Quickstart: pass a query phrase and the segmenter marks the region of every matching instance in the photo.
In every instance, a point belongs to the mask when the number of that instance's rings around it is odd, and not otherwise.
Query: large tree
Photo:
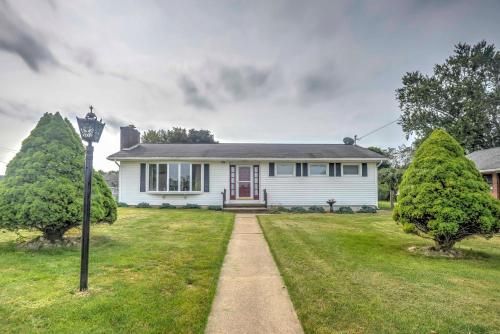
[[[185,128],[177,127],[173,127],[172,129],[166,130],[147,130],[142,136],[142,142],[145,143],[159,144],[176,143],[217,143],[214,138],[214,135],[208,130],[198,129],[192,129],[186,130]]]
[[[402,112],[401,124],[407,136],[414,134],[418,141],[424,138],[436,128],[442,128],[455,137],[467,152],[494,147],[500,145],[500,53],[493,44],[488,44],[484,40],[472,46],[464,43],[456,44],[454,52],[443,64],[434,65],[433,75],[425,75],[417,71],[407,73],[402,77],[403,87],[395,91]]]
[[[29,136],[23,141],[21,149],[8,164],[5,177],[0,188],[0,228],[11,230],[26,229],[42,231],[44,237],[50,241],[55,242],[63,238],[64,233],[71,228],[80,225],[82,221],[83,191],[84,148],[78,135],[68,120],[62,118],[59,113],[53,114],[45,113]],[[116,204],[102,176],[98,173],[94,173],[93,181],[91,221],[111,223],[116,220]]]
[[[434,131],[418,148],[412,162],[404,174],[399,190],[398,202],[394,211],[394,219],[403,225],[404,230],[425,237],[433,239],[437,250],[449,251],[455,243],[465,238],[475,235],[490,237],[496,233],[500,232],[500,202],[491,196],[488,186],[472,161],[466,158],[463,149],[456,140],[443,130],[439,129]]]

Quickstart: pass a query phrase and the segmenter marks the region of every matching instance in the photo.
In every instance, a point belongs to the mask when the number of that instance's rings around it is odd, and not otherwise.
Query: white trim
[[[296,173],[295,172],[296,167],[295,163],[290,162],[287,162],[283,163],[275,163],[274,170],[275,168],[275,176],[278,177],[294,177]],[[291,165],[292,167],[292,173],[290,174],[279,174],[278,171],[278,165]]]
[[[345,164],[342,164],[341,166],[341,170],[342,176],[349,177],[357,177],[362,175],[362,167],[361,163],[349,163]],[[350,166],[354,166],[354,165],[358,166],[358,173],[356,174],[344,174],[344,166],[347,166],[345,165]]]
[[[306,161],[310,162],[321,161],[328,162],[359,161],[368,162],[379,161],[383,161],[390,160],[387,158],[332,158],[313,158],[303,157],[275,158],[268,158],[270,157],[263,158],[255,157],[257,158],[219,157],[122,157],[120,158],[112,158],[107,160],[116,161],[149,161],[153,160],[164,161],[220,161],[226,162],[231,161],[267,161],[271,162],[276,161]]]
[[[308,176],[315,177],[325,177],[329,176],[329,167],[327,163],[309,163],[308,166]],[[312,174],[311,171],[311,166],[314,165],[320,165],[325,166],[325,174]]]
[[[481,170],[479,170],[481,174],[482,173],[491,173],[500,172],[500,168],[495,169]]]

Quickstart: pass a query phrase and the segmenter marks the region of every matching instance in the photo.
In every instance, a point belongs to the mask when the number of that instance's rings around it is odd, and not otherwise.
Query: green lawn
[[[389,210],[374,214],[335,215],[321,214],[286,214],[259,216],[260,222],[306,333],[500,333],[500,238],[468,240],[460,243],[458,247],[467,251],[464,259],[431,258],[407,252],[409,246],[431,244],[426,240],[402,233],[400,228],[391,219]]]
[[[202,210],[168,210],[120,208],[118,221],[113,226],[103,225],[91,227],[89,295],[78,294],[80,257],[80,248],[37,251],[17,250],[15,244],[16,236],[12,233],[0,233],[0,327],[2,333],[30,333],[37,332],[60,333],[203,333],[216,287],[218,276],[234,221],[232,214]],[[71,233],[80,233],[77,229]]]

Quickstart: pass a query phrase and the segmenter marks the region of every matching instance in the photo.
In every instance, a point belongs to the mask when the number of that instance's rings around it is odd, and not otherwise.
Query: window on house
[[[167,191],[167,164],[159,164],[159,171],[158,190],[161,191]]]
[[[360,171],[359,165],[356,164],[356,165],[343,164],[343,175],[359,175],[359,169]]]
[[[484,174],[483,176],[486,182],[489,186],[490,188],[490,192],[493,188],[493,179],[492,174]]]
[[[276,175],[279,176],[293,176],[294,168],[295,165],[290,163],[277,163],[276,166]]]
[[[201,191],[201,164],[193,164],[192,167],[192,191]]]
[[[179,189],[178,185],[179,177],[178,170],[179,168],[178,164],[169,164],[169,191],[178,191]]]
[[[157,165],[155,164],[150,164],[149,167],[149,191],[156,191],[157,189]]]
[[[190,189],[190,169],[191,165],[189,164],[181,164],[180,167],[181,171],[180,172],[180,190],[183,191],[189,191]]]
[[[310,164],[310,175],[313,176],[326,176],[327,174],[327,165],[325,164]]]
[[[178,191],[187,192],[193,191],[197,192],[201,191],[202,185],[202,164],[178,163],[173,163],[169,164],[148,164],[148,191],[174,192]]]

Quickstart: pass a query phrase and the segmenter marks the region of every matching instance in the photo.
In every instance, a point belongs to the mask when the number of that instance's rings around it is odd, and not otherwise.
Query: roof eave
[[[371,158],[357,157],[351,158],[343,157],[345,158],[339,157],[314,158],[306,157],[289,157],[285,158],[265,157],[253,157],[255,158],[247,157],[116,157],[112,155],[107,157],[108,160],[113,161],[132,161],[155,160],[175,160],[198,161],[202,160],[217,161],[237,160],[244,161],[254,161],[258,160],[265,161],[288,161],[292,160],[319,161],[333,161],[331,160],[340,161],[386,161],[390,159],[384,157],[378,158]]]

